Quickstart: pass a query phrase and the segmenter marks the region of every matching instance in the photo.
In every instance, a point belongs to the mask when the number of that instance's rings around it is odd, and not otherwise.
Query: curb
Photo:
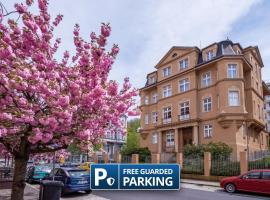
[[[201,183],[191,182],[185,181],[181,181],[181,183],[194,184],[192,185],[203,186],[209,186],[219,188],[221,187],[219,185],[208,183],[210,184],[205,183]]]

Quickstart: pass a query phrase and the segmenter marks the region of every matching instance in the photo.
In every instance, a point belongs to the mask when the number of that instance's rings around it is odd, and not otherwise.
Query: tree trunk
[[[25,184],[25,180],[26,170],[27,166],[28,156],[20,157],[16,157],[15,155],[15,164],[13,182],[12,187],[11,200],[23,200]]]

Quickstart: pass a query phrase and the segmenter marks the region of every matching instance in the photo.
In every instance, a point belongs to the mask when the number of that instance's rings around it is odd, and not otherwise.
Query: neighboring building
[[[103,151],[107,152],[109,157],[109,160],[114,160],[114,155],[119,152],[124,144],[126,144],[126,140],[127,122],[127,117],[126,115],[122,117],[121,118],[121,122],[123,127],[124,127],[123,131],[119,130],[115,131],[117,132],[112,132],[109,130],[107,131],[103,140]]]
[[[147,147],[154,153],[168,154],[178,152],[182,152],[185,144],[203,144],[211,142],[224,142],[231,146],[235,155],[242,151],[246,151],[250,152],[268,149],[268,135],[265,130],[264,103],[263,99],[265,95],[270,95],[269,90],[263,82],[261,78],[261,69],[263,65],[259,50],[257,46],[253,47],[242,48],[240,44],[227,40],[212,44],[202,49],[195,47],[175,46],[171,48],[155,67],[157,70],[147,75],[147,81],[145,87],[140,89],[141,105],[141,115],[140,146]]]
[[[265,98],[265,113],[266,111],[265,116],[267,123],[266,127],[267,126],[266,130],[267,130],[269,134],[270,130],[270,95],[266,95]],[[265,82],[267,87],[270,89],[270,80],[266,81]]]

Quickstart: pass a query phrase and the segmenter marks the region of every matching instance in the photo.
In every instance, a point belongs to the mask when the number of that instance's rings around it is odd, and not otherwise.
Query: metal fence
[[[264,151],[260,151],[250,152],[248,156],[248,166],[249,170],[258,169],[270,169],[270,151],[268,150]]]
[[[131,160],[131,156],[127,155],[123,155],[121,159],[121,163],[131,163],[132,159]]]
[[[1,167],[0,170],[0,189],[7,189],[11,188],[14,172],[14,168],[10,167]]]
[[[176,153],[161,153],[160,156],[160,162],[163,163],[176,163]]]
[[[140,156],[139,158],[139,162],[142,163],[151,163],[152,162],[151,157],[151,155],[146,155],[144,156]]]
[[[189,174],[204,174],[204,160],[202,156],[192,155],[190,156],[188,156],[184,157],[183,162],[183,166],[181,170],[182,173]]]
[[[237,159],[237,157],[229,156],[212,156],[211,161],[211,175],[218,176],[235,176],[240,175],[240,163]]]

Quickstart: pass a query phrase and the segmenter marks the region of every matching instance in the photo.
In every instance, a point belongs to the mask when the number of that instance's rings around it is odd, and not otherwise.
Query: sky
[[[234,42],[238,42],[244,47],[252,45],[258,45],[261,53],[264,64],[263,72],[262,76],[264,80],[270,80],[270,0],[264,0],[166,0],[75,0],[50,0],[49,11],[53,17],[60,13],[64,15],[63,20],[56,31],[56,35],[62,37],[62,44],[57,55],[60,59],[64,50],[74,51],[72,36],[73,27],[76,23],[80,24],[82,37],[88,40],[89,36],[92,31],[98,32],[102,22],[109,22],[112,27],[112,34],[109,42],[109,46],[116,42],[120,47],[120,53],[111,71],[110,78],[122,82],[124,77],[130,77],[131,82],[136,88],[140,88],[144,86],[147,74],[155,70],[154,67],[158,62],[172,46],[197,46],[202,48],[214,42],[217,42],[228,38]],[[21,0],[0,0],[9,11],[13,10],[14,3],[23,1]],[[33,8],[34,12],[38,8]]]

